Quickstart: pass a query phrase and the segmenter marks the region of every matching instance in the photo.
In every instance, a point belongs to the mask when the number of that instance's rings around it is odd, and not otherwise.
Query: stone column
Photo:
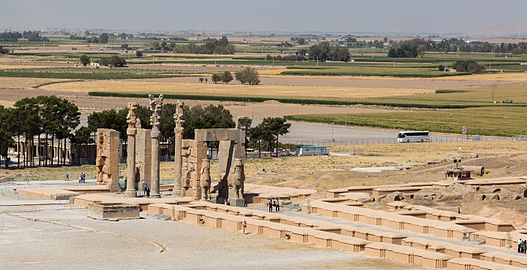
[[[137,130],[137,125],[138,123],[137,118],[136,111],[138,104],[136,103],[129,103],[128,106],[127,124],[128,122],[127,135],[128,140],[127,143],[127,187],[125,193],[125,197],[136,197],[137,193],[135,187],[135,177],[136,175],[135,170],[136,166],[135,162],[136,150],[135,138]]]
[[[182,195],[182,154],[183,132],[183,128],[182,124],[185,122],[182,118],[183,114],[183,103],[178,100],[176,107],[176,111],[174,116],[175,124],[175,130],[174,128],[175,136],[175,180],[173,190],[173,197],[181,197]]]
[[[150,109],[152,113],[151,120],[152,129],[151,134],[151,144],[152,148],[151,153],[152,160],[151,165],[152,170],[151,173],[151,197],[160,198],[160,174],[159,151],[159,135],[160,137],[159,123],[161,111],[163,100],[163,95],[160,95],[157,99],[150,95],[149,94],[150,102]]]

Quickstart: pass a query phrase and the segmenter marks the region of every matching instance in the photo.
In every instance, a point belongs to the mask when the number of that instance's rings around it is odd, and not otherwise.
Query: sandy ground
[[[10,259],[0,260],[0,269],[201,269],[205,270],[220,269],[358,269],[366,270],[379,269],[417,269],[419,268],[397,265],[384,261],[370,258],[359,253],[348,253],[331,250],[316,249],[309,246],[227,231],[149,218],[135,220],[114,222],[94,220],[87,218],[87,210],[72,207],[65,202],[59,204],[55,201],[38,200],[45,205],[30,205],[38,201],[20,198],[12,192],[12,186],[1,186],[0,194],[0,257]]]

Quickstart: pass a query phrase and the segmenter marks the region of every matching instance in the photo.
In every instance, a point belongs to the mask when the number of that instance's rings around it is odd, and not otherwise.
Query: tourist
[[[148,197],[149,197],[148,185],[145,181],[143,187],[143,189],[144,195]]]
[[[243,234],[247,234],[247,222],[244,220],[242,223],[242,230]]]
[[[273,207],[272,203],[272,199],[270,197],[267,202],[268,207],[268,211],[271,212],[272,212]]]
[[[524,240],[523,243],[522,247],[523,245],[523,253],[526,254],[527,252],[527,240]]]
[[[69,176],[70,175],[66,173],[65,176],[65,181],[70,181]]]
[[[517,244],[517,251],[518,253],[522,253],[523,240],[521,239],[520,238]]]
[[[278,212],[280,211],[280,203],[278,198],[276,198],[275,201],[275,211]]]

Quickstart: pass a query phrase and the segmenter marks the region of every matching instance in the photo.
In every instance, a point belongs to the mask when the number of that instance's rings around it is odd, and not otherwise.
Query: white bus
[[[398,135],[398,139],[396,140],[400,143],[419,142],[430,142],[431,140],[429,131],[400,131]]]

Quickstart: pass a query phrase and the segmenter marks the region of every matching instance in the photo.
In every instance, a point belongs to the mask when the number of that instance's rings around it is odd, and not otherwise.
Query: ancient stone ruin
[[[98,185],[107,185],[111,192],[115,192],[119,190],[118,179],[119,181],[119,132],[109,129],[98,129],[96,138],[97,142],[96,172],[96,181]]]

